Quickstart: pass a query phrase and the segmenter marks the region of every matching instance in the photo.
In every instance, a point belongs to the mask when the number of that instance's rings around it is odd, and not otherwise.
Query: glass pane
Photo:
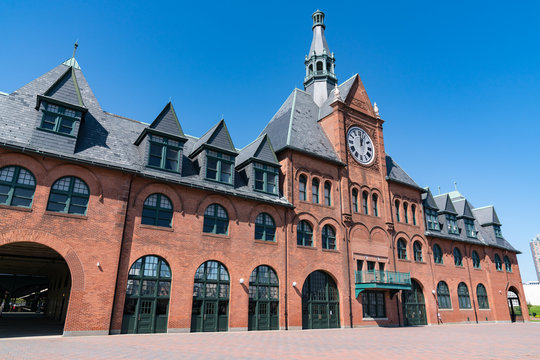
[[[158,299],[156,303],[156,315],[166,315],[169,301],[168,299]]]
[[[171,274],[169,266],[164,262],[162,260],[160,270],[160,277],[164,277],[166,278],[171,277]]]
[[[219,289],[219,297],[222,298],[228,298],[229,294],[229,285],[227,284],[220,284]]]
[[[129,272],[129,275],[140,275],[140,271],[142,263],[142,259],[138,259],[132,266]]]
[[[0,181],[8,182],[12,182],[15,171],[15,167],[11,166],[10,167],[6,167],[1,170],[0,173]]]
[[[152,280],[144,280],[142,281],[141,294],[143,296],[150,296],[155,294],[156,286],[156,281]]]
[[[206,283],[206,291],[205,296],[208,297],[217,297],[217,284]]]
[[[170,292],[170,282],[168,281],[159,281],[158,288],[158,296],[169,296]]]
[[[157,194],[153,194],[149,196],[145,199],[144,205],[154,207],[158,206],[157,205],[157,200],[158,196]]]
[[[86,207],[85,206],[71,205],[70,205],[68,213],[73,214],[77,214],[84,215],[86,211]]]
[[[204,295],[203,292],[203,283],[196,283],[198,282],[194,283],[194,287],[193,296],[196,297],[200,297]]]
[[[65,191],[69,191],[69,189],[71,182],[71,178],[69,177],[65,177],[60,179],[54,183],[53,188],[55,190]]]
[[[13,197],[12,200],[11,205],[13,206],[30,207],[32,200],[32,199],[27,198]],[[1,194],[0,197],[0,203],[3,203]],[[6,195],[6,200],[3,201],[5,201],[7,200],[7,196]]]
[[[157,276],[157,270],[158,258],[154,256],[146,256],[145,259],[144,272],[144,276],[148,276],[155,277]]]
[[[84,182],[77,178],[74,179],[74,183],[73,192],[75,193],[87,195],[89,194],[88,188]]]
[[[138,295],[139,291],[139,280],[137,280],[129,279],[127,283],[126,295]]]
[[[125,315],[134,315],[137,303],[137,299],[131,298],[127,298],[125,303],[124,312]]]
[[[206,279],[211,280],[217,280],[218,278],[218,263],[214,261],[210,261],[208,262],[207,263],[207,268],[206,273],[207,271]]]
[[[223,265],[220,265],[220,280],[223,281],[229,281],[229,276],[227,271]]]

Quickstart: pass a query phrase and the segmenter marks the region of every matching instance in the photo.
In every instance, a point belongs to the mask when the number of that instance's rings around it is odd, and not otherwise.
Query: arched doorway
[[[162,333],[167,331],[168,310],[171,282],[171,273],[170,268],[164,259],[157,256],[152,255],[142,257],[135,261],[129,270],[126,291],[126,297],[123,316],[122,327],[122,333]]]
[[[273,269],[265,265],[261,265],[254,269],[250,276],[249,283],[249,299],[248,322],[248,330],[275,330],[279,329],[279,284],[277,275]]]
[[[318,270],[313,272],[309,275],[304,283],[302,290],[302,325],[303,329],[311,329],[336,328],[340,327],[339,308],[339,296],[337,287],[335,281],[325,272]]]
[[[0,337],[27,336],[62,335],[71,291],[71,277],[69,268],[63,257],[57,252],[51,248],[41,244],[30,242],[16,242],[0,246],[0,307],[3,302],[2,326],[0,326]]]
[[[427,320],[425,306],[425,301],[422,289],[419,283],[413,279],[411,279],[411,290],[406,290],[402,292],[402,299],[404,318],[405,326],[427,325]]]
[[[228,331],[228,311],[230,282],[228,272],[224,265],[216,261],[208,261],[199,266],[195,274],[193,296],[191,327],[191,332],[201,332],[224,331]]]
[[[517,296],[518,292],[514,287],[510,287],[507,293],[507,298],[508,304],[511,320],[513,322],[520,321],[524,321],[522,312],[518,295]]]

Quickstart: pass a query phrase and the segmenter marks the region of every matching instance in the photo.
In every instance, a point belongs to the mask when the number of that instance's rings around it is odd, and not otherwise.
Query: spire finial
[[[334,101],[342,101],[341,94],[340,96],[340,91],[337,85],[337,83],[335,84],[334,93]]]
[[[316,27],[317,26],[322,26],[323,29],[325,29],[324,20],[325,15],[323,11],[317,10],[312,14],[313,24],[312,29]]]
[[[456,191],[458,190],[457,186],[457,182],[455,180],[454,183],[454,187]]]
[[[74,48],[72,58],[76,57],[75,56],[76,51],[78,47],[78,39],[74,44]]]
[[[380,119],[379,110],[379,109],[376,102],[374,102],[374,107],[373,105],[374,112],[376,116],[376,118]]]
[[[438,193],[440,196],[441,192],[441,188],[442,187],[438,186]]]

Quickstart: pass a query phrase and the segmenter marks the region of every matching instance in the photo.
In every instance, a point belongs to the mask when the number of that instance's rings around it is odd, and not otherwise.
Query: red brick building
[[[199,138],[186,135],[170,102],[150,125],[105,112],[96,99],[74,57],[10,94],[0,94],[0,272],[0,292],[6,299],[25,298],[28,311],[41,311],[64,322],[64,335],[95,334],[321,328],[375,325],[395,326],[446,323],[528,320],[527,313],[521,314],[520,304],[525,304],[516,253],[500,232],[500,223],[493,206],[476,208],[458,192],[433,196],[428,188],[419,187],[384,150],[383,121],[371,103],[358,74],[338,85],[332,54],[324,36],[324,13],[313,13],[313,41],[306,61],[305,90],[294,89],[257,139],[241,150],[234,146],[223,119]]]

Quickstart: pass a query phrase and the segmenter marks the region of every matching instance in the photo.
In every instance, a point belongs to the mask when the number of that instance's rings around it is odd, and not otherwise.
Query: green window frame
[[[422,262],[423,260],[422,250],[422,246],[420,242],[419,241],[415,241],[413,245],[414,253],[414,260],[417,262]]]
[[[450,309],[452,308],[451,303],[450,294],[448,286],[444,281],[440,281],[437,286],[437,296],[438,304],[440,309]]]
[[[306,201],[307,199],[306,193],[307,179],[305,175],[300,175],[299,180],[299,200]]]
[[[434,262],[438,264],[443,264],[443,253],[441,248],[438,244],[434,244],[433,247],[433,252]]]
[[[178,172],[180,163],[181,153],[182,147],[179,141],[160,136],[149,134],[149,143],[148,166],[154,168],[166,170],[174,172]]]
[[[74,135],[75,122],[81,120],[82,112],[70,109],[59,105],[43,102],[41,108],[43,114],[39,129],[45,130],[66,135]]]
[[[279,281],[276,272],[270,267],[266,265],[260,265],[251,272],[249,280],[249,300],[251,304],[259,301],[270,302],[270,316],[278,316],[279,292]],[[250,306],[250,315],[256,315],[254,306]]]
[[[141,219],[141,224],[165,227],[172,227],[173,208],[172,204],[169,198],[164,195],[159,193],[155,193],[148,196],[144,202],[143,207]]]
[[[446,215],[447,226],[448,232],[449,234],[453,234],[458,235],[459,233],[458,227],[457,224],[457,220],[455,216],[453,215]]]
[[[468,290],[468,288],[465,283],[461,282],[458,286],[458,298],[459,308],[462,309],[470,309],[471,307],[471,303],[470,296]]]
[[[206,179],[223,183],[228,184],[232,184],[233,180],[234,170],[234,158],[231,156],[217,151],[207,150]]]
[[[477,238],[476,232],[475,230],[474,221],[470,219],[464,219],[465,226],[466,230],[467,237],[473,238]]]
[[[255,224],[255,240],[271,241],[275,241],[275,237],[276,227],[274,220],[269,214],[265,213],[261,213],[256,217]]]
[[[395,202],[396,221],[398,222],[402,221],[400,219],[400,203],[397,199]]]
[[[479,269],[481,268],[480,259],[478,254],[474,249],[472,252],[472,258],[473,266],[475,269]]]
[[[456,246],[453,251],[454,260],[455,266],[463,267],[463,260],[462,255],[460,251]]]
[[[385,299],[384,292],[376,291],[363,291],[362,294],[362,298],[363,318],[386,318]]]
[[[319,204],[319,187],[320,183],[318,179],[314,178],[312,181],[312,202],[316,204]]]
[[[502,262],[500,256],[497,254],[495,254],[494,258],[495,266],[497,271],[502,271]]]
[[[412,204],[414,205],[411,205],[411,212],[412,216],[413,224],[414,225],[416,226],[417,224],[416,213],[416,205]]]
[[[322,230],[322,248],[325,249],[335,250],[336,248],[336,239],[335,230],[329,225],[325,225]]]
[[[400,239],[398,239],[397,245],[398,259],[406,260],[407,258],[407,252],[405,240],[404,241],[401,237]]]
[[[352,192],[352,202],[353,212],[357,213],[358,211],[358,191],[355,189],[353,189]]]
[[[218,204],[210,204],[206,209],[204,214],[203,231],[204,233],[208,233],[226,235],[228,234],[228,229],[229,219],[228,214],[224,207]]]
[[[426,221],[428,230],[431,230],[440,231],[440,225],[439,223],[437,211],[427,208],[425,210],[426,217]]]
[[[377,194],[373,194],[372,197],[372,203],[373,211],[373,215],[377,217],[379,216],[378,211],[378,196]]]
[[[303,220],[302,220],[298,223],[297,228],[297,245],[302,246],[312,247],[313,245],[313,231],[311,226],[307,221]]]
[[[508,256],[505,255],[503,259],[504,259],[505,267],[506,271],[508,272],[512,272],[512,265],[510,260]]]
[[[34,175],[27,169],[17,166],[7,166],[0,169],[0,204],[10,206],[30,208],[32,205],[34,195],[36,187],[36,181]]]
[[[194,282],[193,298],[196,299],[210,298],[229,299],[230,287],[230,279],[229,274],[225,266],[221,263],[217,261],[207,261],[199,266],[195,273]]]
[[[498,225],[494,225],[494,232],[496,237],[499,238],[503,238],[502,231],[501,232],[501,227]]]
[[[482,284],[480,282],[477,286],[477,295],[478,305],[479,309],[489,309],[489,305],[487,293],[485,286]]]
[[[403,213],[404,221],[407,225],[409,223],[408,210],[408,203],[404,202],[403,205]]]
[[[332,187],[330,182],[328,181],[326,181],[324,185],[324,191],[325,205],[327,206],[331,206],[331,191]]]
[[[254,190],[260,191],[271,194],[278,194],[278,169],[275,167],[257,163],[254,163],[254,179],[255,177],[254,186]]]
[[[363,214],[367,215],[369,214],[368,201],[368,195],[367,191],[363,191],[362,194],[362,204]]]
[[[47,211],[66,213],[71,214],[86,215],[87,208],[89,200],[89,189],[86,183],[82,180],[73,176],[67,176],[56,180],[51,188],[47,206]]]

